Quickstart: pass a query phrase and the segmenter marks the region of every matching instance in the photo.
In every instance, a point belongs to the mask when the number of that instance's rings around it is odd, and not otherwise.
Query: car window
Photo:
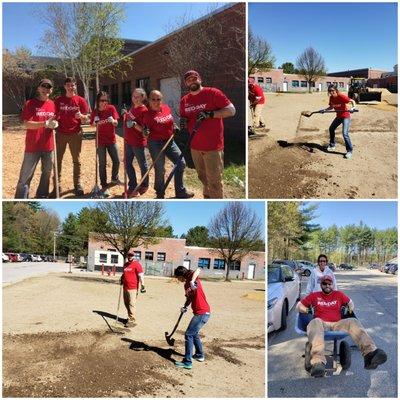
[[[268,283],[275,283],[280,282],[280,268],[278,267],[274,268],[268,268]]]
[[[282,268],[282,273],[284,280],[287,277],[293,278],[294,276],[293,270],[289,267],[285,265],[282,265],[281,270]]]

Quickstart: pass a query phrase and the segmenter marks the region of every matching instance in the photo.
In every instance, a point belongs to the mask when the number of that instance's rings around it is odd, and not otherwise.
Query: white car
[[[298,274],[293,271],[290,267],[284,264],[277,265],[273,264],[268,266],[268,333],[277,330],[285,330],[287,326],[287,319],[289,312],[300,298],[300,280]]]
[[[2,253],[2,262],[3,262],[5,263],[10,261],[9,256],[4,253]]]

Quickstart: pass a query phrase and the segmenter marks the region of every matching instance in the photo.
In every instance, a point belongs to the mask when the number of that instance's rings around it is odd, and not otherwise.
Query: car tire
[[[286,330],[287,326],[287,319],[288,309],[287,300],[285,300],[282,307],[281,314],[281,324],[280,331],[282,331]]]
[[[305,369],[308,373],[311,369],[311,343],[307,342],[305,346]]]
[[[350,346],[346,341],[343,340],[340,342],[339,351],[340,364],[341,364],[343,370],[346,370],[350,368],[351,364],[351,351]]]
[[[305,270],[304,275],[307,277],[309,277],[311,274],[310,270]]]

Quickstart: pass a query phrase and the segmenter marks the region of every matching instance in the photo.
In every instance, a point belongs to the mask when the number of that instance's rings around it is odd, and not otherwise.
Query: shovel
[[[310,117],[314,114],[320,113],[318,114],[330,113],[343,112],[347,111],[351,113],[355,112],[359,112],[359,110],[357,109],[353,109],[351,110],[327,110],[322,113],[320,110],[311,112],[309,111],[305,111],[301,112],[302,117],[303,116]]]
[[[175,341],[172,337],[176,330],[184,313],[185,312],[181,311],[178,319],[171,333],[169,335],[168,332],[165,332],[165,338],[167,342],[170,346],[174,346]]]

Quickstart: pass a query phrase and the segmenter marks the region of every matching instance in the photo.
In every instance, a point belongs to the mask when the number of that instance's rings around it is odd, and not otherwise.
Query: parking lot
[[[339,288],[352,298],[355,304],[355,313],[375,342],[377,346],[385,350],[388,355],[388,361],[377,369],[369,371],[364,369],[364,361],[357,347],[351,347],[352,358],[351,367],[346,371],[339,369],[333,373],[329,373],[323,378],[313,378],[304,370],[304,347],[307,340],[305,336],[299,336],[294,329],[294,324],[296,313],[294,309],[290,312],[288,320],[288,327],[285,331],[270,333],[268,339],[268,397],[397,397],[397,276],[385,274],[376,270],[356,270],[354,271],[341,271],[335,272]],[[305,289],[307,278],[302,277],[302,293]],[[355,346],[351,338],[346,338],[350,346]],[[327,349],[332,347],[328,344]]]

